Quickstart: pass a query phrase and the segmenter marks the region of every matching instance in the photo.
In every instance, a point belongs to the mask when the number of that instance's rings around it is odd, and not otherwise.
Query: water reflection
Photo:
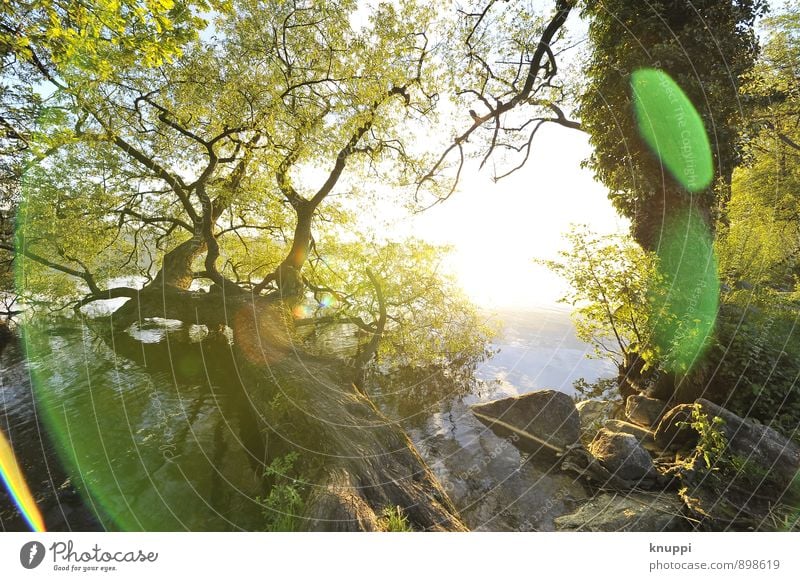
[[[454,382],[439,371],[426,375],[419,371],[413,381],[393,382],[395,397],[378,397],[392,417],[402,418],[404,427],[441,482],[470,528],[480,530],[553,530],[553,518],[568,512],[586,497],[586,488],[573,475],[554,470],[553,464],[523,457],[513,445],[495,435],[478,421],[469,409],[469,405],[546,388],[556,389],[569,394],[574,394],[573,381],[582,377],[590,381],[617,374],[612,363],[585,357],[592,348],[577,339],[567,311],[559,309],[539,309],[535,311],[509,311],[493,314],[503,322],[503,332],[494,343],[496,354]],[[398,383],[406,386],[406,392],[396,390]]]
[[[3,354],[3,426],[13,437],[32,485],[39,493],[49,528],[128,530],[258,530],[263,527],[262,509],[257,499],[265,493],[264,468],[268,463],[267,428],[252,409],[251,397],[232,363],[230,330],[181,325],[173,321],[150,320],[126,333],[111,335],[95,323],[60,321],[27,329],[25,339],[33,390],[19,352]],[[523,460],[515,448],[487,431],[468,410],[469,404],[545,387],[571,392],[572,379],[582,376],[590,380],[611,371],[604,363],[584,359],[587,347],[575,339],[567,314],[559,310],[528,313],[504,313],[505,333],[497,342],[498,353],[487,361],[449,370],[416,369],[377,376],[371,387],[374,401],[389,417],[401,423],[441,481],[470,527],[492,530],[544,529],[585,494],[581,485],[569,476]],[[358,341],[352,330],[303,329],[304,339],[321,351],[347,358]],[[4,500],[0,505],[0,520],[4,528],[23,529]],[[39,427],[44,416],[48,436],[42,439]]]
[[[230,366],[207,341],[192,342],[193,330],[172,324],[140,329],[129,335],[102,335],[103,330],[84,324],[64,324],[57,327],[33,327],[26,331],[27,352],[38,410],[42,412],[62,461],[87,504],[94,508],[104,528],[116,530],[257,530],[259,513],[256,497],[260,494],[264,452],[252,418],[233,387],[238,384],[223,381]]]

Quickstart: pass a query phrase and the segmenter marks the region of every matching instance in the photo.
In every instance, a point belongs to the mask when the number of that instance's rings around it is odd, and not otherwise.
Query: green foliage
[[[50,23],[48,3],[42,3],[19,25],[42,32],[28,35],[38,52],[17,46],[5,74],[14,87],[26,88],[29,99],[36,98],[35,84],[47,84],[45,103],[22,113],[28,145],[19,196],[28,205],[20,227],[29,251],[54,264],[73,269],[82,261],[99,281],[134,275],[151,280],[166,253],[194,235],[193,214],[201,211],[204,194],[220,209],[215,228],[221,253],[219,270],[236,282],[250,286],[271,272],[290,247],[296,216],[288,195],[312,198],[328,181],[337,188],[315,216],[315,221],[335,220],[343,237],[353,220],[347,209],[376,201],[369,189],[406,191],[427,168],[429,152],[413,145],[416,136],[434,117],[438,65],[427,58],[424,33],[437,17],[433,8],[407,3],[397,7],[382,3],[357,15],[354,1],[323,3],[299,10],[290,3],[240,0],[230,13],[219,10],[227,3],[129,2],[52,7],[64,13]],[[87,290],[79,279],[71,293],[26,275],[24,290],[54,298],[71,298]],[[216,8],[215,35],[197,35],[202,24],[195,15],[209,7]],[[346,172],[339,183],[329,173],[343,151],[348,151]],[[26,8],[23,2],[5,3],[3,16],[10,19]],[[370,129],[350,151],[345,147],[367,122]],[[103,52],[97,34],[119,40]],[[3,94],[6,109],[15,98],[10,90]],[[132,14],[126,26],[118,14]],[[110,263],[104,260],[111,256],[124,258]],[[103,72],[89,76],[91,67]]]
[[[791,290],[800,272],[800,222],[797,218],[800,207],[800,110],[800,8],[795,1],[787,12],[765,19],[764,24],[766,40],[762,56],[742,89],[744,98],[754,106],[747,129],[747,162],[734,172],[731,200],[726,210],[726,221],[721,230],[717,245],[722,275],[731,287],[742,281],[757,286],[765,286],[779,290]]]
[[[706,381],[711,392],[726,400],[726,407],[741,416],[755,418],[776,428],[788,437],[798,440],[797,427],[800,423],[800,394],[797,389],[797,378],[800,373],[800,335],[797,331],[798,315],[800,304],[789,295],[766,290],[756,291],[741,290],[725,295],[718,320],[716,341],[710,352],[707,365],[715,370],[711,379]]]
[[[178,56],[186,42],[196,37],[197,31],[206,24],[198,14],[212,9],[223,10],[226,2],[202,0],[92,0],[85,2],[57,2],[50,0],[10,0],[2,3],[0,14],[3,25],[0,29],[0,46],[4,51],[15,52],[26,60],[35,58],[44,64],[50,64],[57,70],[56,74],[86,81],[110,76],[114,70],[126,65],[157,66]]]
[[[587,227],[575,226],[566,236],[570,248],[560,252],[560,260],[541,260],[537,261],[563,277],[571,289],[560,301],[574,306],[572,312],[578,337],[595,347],[595,356],[609,358],[620,366],[634,353],[651,363],[657,360],[650,338],[653,312],[652,304],[656,299],[651,290],[659,288],[660,276],[654,254],[644,250],[629,237],[617,235],[600,236],[589,231]]]
[[[720,417],[711,418],[701,410],[699,405],[695,405],[688,425],[700,434],[694,457],[689,459],[689,466],[700,457],[705,465],[701,481],[703,486],[713,489],[726,501],[741,502],[744,507],[751,501],[754,495],[760,492],[763,497],[776,499],[769,507],[775,530],[788,530],[796,519],[797,486],[793,485],[786,489],[784,484],[778,485],[771,479],[770,471],[756,459],[732,453],[729,448],[727,438],[723,430],[724,422]]]
[[[761,56],[742,88],[743,97],[751,106],[747,126],[746,160],[733,173],[731,197],[719,226],[715,245],[721,279],[724,284],[714,343],[704,367],[694,380],[738,415],[760,419],[797,440],[797,426],[800,422],[800,397],[795,384],[800,370],[800,340],[796,329],[800,307],[795,290],[800,267],[800,222],[796,219],[800,208],[800,149],[791,145],[800,139],[797,122],[800,87],[797,79],[800,66],[800,11],[796,2],[787,11],[763,20],[766,42]]]
[[[407,518],[399,506],[392,506],[384,508],[381,517],[379,521],[384,531],[389,532],[413,532],[413,529],[408,522]]]
[[[661,221],[672,209],[686,205],[689,199],[677,184],[667,179],[660,160],[652,154],[639,135],[630,89],[630,75],[640,68],[655,68],[666,72],[683,90],[699,112],[705,127],[710,128],[714,159],[724,195],[725,183],[739,159],[738,142],[738,122],[740,114],[737,80],[751,68],[755,59],[757,44],[753,29],[754,20],[765,8],[764,0],[725,2],[710,0],[688,3],[674,0],[644,5],[626,0],[586,0],[583,13],[590,21],[591,58],[584,71],[586,78],[579,109],[583,129],[589,133],[594,150],[588,164],[600,181],[609,188],[612,202],[621,213],[631,219],[634,237],[649,249],[657,247]],[[716,207],[711,192],[694,196],[693,203],[708,211]]]
[[[721,417],[715,417],[711,419],[705,413],[700,410],[699,406],[695,406],[692,411],[690,427],[697,431],[699,435],[697,450],[704,460],[707,468],[712,469],[720,469],[720,464],[724,462],[726,458],[725,453],[727,445],[727,441],[721,427],[724,422]]]
[[[566,237],[570,247],[560,253],[560,260],[538,261],[564,278],[571,289],[561,301],[571,305],[578,337],[595,347],[594,356],[612,359],[621,370],[630,366],[637,357],[643,361],[643,372],[656,368],[686,374],[709,346],[717,311],[718,284],[715,261],[707,232],[699,217],[682,215],[667,223],[668,234],[658,253],[644,250],[629,237],[616,235],[598,236],[584,227],[574,227]]]
[[[302,524],[301,516],[305,503],[305,497],[307,485],[296,473],[295,465],[299,457],[296,452],[290,452],[284,456],[274,459],[264,471],[264,476],[271,485],[268,496],[256,499],[262,507],[265,520],[265,530],[272,532],[289,532],[301,530]]]
[[[615,401],[620,400],[620,395],[618,389],[618,382],[617,378],[601,378],[593,382],[589,382],[584,378],[579,378],[572,383],[576,393],[572,398],[577,402],[597,399],[607,401]]]
[[[371,242],[362,238],[346,241],[327,235],[317,244],[322,258],[312,259],[308,277],[314,287],[320,288],[313,303],[313,316],[324,318],[332,313],[336,314],[334,321],[356,318],[375,329],[379,315],[377,292],[364,272],[370,268],[379,282],[385,299],[387,320],[378,354],[379,361],[394,367],[408,367],[427,368],[437,366],[458,368],[484,358],[495,329],[490,326],[463,294],[454,279],[444,268],[448,249],[412,238],[399,242]]]

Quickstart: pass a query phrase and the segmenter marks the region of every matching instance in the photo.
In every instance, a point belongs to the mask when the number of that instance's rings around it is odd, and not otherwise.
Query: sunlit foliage
[[[595,346],[595,356],[610,358],[621,367],[632,354],[638,354],[647,361],[655,361],[655,355],[651,341],[651,328],[654,320],[656,296],[652,290],[662,288],[657,259],[653,253],[644,250],[629,237],[617,235],[597,235],[584,226],[576,226],[566,236],[568,248],[560,252],[560,259],[538,261],[563,277],[570,284],[570,291],[561,301],[573,306],[573,313],[578,337]]]

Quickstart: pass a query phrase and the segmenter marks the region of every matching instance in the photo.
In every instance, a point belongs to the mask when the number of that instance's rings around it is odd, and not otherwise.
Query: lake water
[[[26,365],[17,347],[8,348],[0,360],[0,425],[11,438],[50,529],[199,530],[251,530],[259,525],[260,482],[246,406],[207,371],[217,365],[201,347],[203,334],[192,328],[144,329],[132,345],[108,345],[85,327],[71,323],[30,334],[32,361]],[[488,530],[551,530],[552,518],[570,509],[586,495],[582,485],[571,476],[525,458],[479,423],[469,411],[469,404],[546,388],[573,393],[572,382],[581,377],[591,380],[614,374],[613,365],[585,358],[590,348],[578,340],[565,309],[497,312],[505,327],[495,346],[498,352],[476,370],[477,379],[466,394],[443,398],[398,418],[443,484],[470,528]],[[4,489],[0,494],[0,529],[25,530]],[[193,348],[170,350],[170,338],[179,336]],[[390,415],[396,410],[378,397],[375,401]],[[176,380],[176,368],[185,379]]]
[[[588,495],[584,485],[572,475],[558,470],[546,460],[524,457],[507,441],[497,437],[474,417],[469,408],[471,404],[517,395],[540,389],[555,389],[571,395],[575,393],[573,382],[581,377],[589,381],[617,375],[612,363],[586,357],[592,348],[577,338],[568,311],[554,307],[524,311],[500,311],[493,315],[503,322],[503,331],[495,342],[498,353],[478,368],[477,375],[481,380],[470,394],[441,403],[440,409],[433,412],[423,426],[409,429],[411,437],[448,492],[470,528],[475,530],[508,531],[553,530],[553,518],[570,511]]]
[[[570,394],[574,393],[573,382],[581,377],[590,380],[617,374],[614,365],[605,360],[591,359],[586,356],[592,353],[591,347],[577,338],[568,310],[554,307],[541,307],[535,310],[519,311],[498,311],[492,315],[503,323],[503,330],[495,342],[500,351],[480,367],[478,374],[483,379],[501,381],[509,393],[526,393],[536,389],[551,388]]]

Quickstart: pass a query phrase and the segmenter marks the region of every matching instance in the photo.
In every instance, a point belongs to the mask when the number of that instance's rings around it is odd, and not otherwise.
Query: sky
[[[467,161],[457,191],[446,201],[424,212],[402,219],[394,226],[399,231],[438,244],[450,245],[455,249],[443,266],[454,273],[466,294],[479,306],[490,309],[528,310],[558,307],[558,301],[567,291],[566,283],[546,268],[533,262],[534,258],[555,259],[559,249],[565,248],[563,237],[572,223],[585,224],[599,234],[628,232],[628,222],[617,215],[607,197],[607,189],[594,180],[591,170],[581,168],[581,162],[588,158],[592,150],[585,133],[552,124],[539,129],[529,160],[522,169],[496,183],[491,180],[496,162],[501,173],[519,162],[519,157],[503,165],[496,151],[482,170],[477,159]],[[565,45],[585,37],[587,24],[575,13],[568,26],[571,39]],[[549,14],[552,9],[551,0],[529,0],[534,13]],[[571,50],[559,55],[561,70],[568,70],[579,53]]]
[[[529,160],[521,170],[497,183],[493,183],[491,161],[479,172],[475,160],[463,175],[459,189],[445,202],[423,213],[407,218],[401,228],[433,243],[453,245],[455,251],[445,264],[453,271],[465,292],[479,307],[522,310],[556,306],[567,289],[566,283],[544,267],[533,263],[534,258],[553,259],[565,245],[562,237],[572,223],[585,224],[599,234],[628,233],[629,222],[616,213],[607,197],[607,189],[594,179],[591,170],[579,167],[592,154],[587,134],[555,125],[544,126],[537,137]],[[571,18],[570,29],[578,38],[585,33],[586,23],[581,19]],[[772,14],[780,12],[781,3],[773,1],[769,3]]]
[[[534,258],[557,258],[558,250],[565,247],[562,237],[572,223],[586,224],[599,233],[627,232],[628,223],[616,213],[607,197],[605,187],[594,180],[591,171],[579,166],[591,153],[587,134],[555,125],[542,127],[527,164],[518,172],[496,183],[492,182],[491,162],[479,172],[475,161],[462,178],[460,188],[446,201],[425,212],[406,218],[404,226],[417,237],[434,243],[452,245],[455,251],[447,263],[470,298],[481,307],[529,309],[554,306],[567,288],[563,281],[544,267],[532,263]]]

